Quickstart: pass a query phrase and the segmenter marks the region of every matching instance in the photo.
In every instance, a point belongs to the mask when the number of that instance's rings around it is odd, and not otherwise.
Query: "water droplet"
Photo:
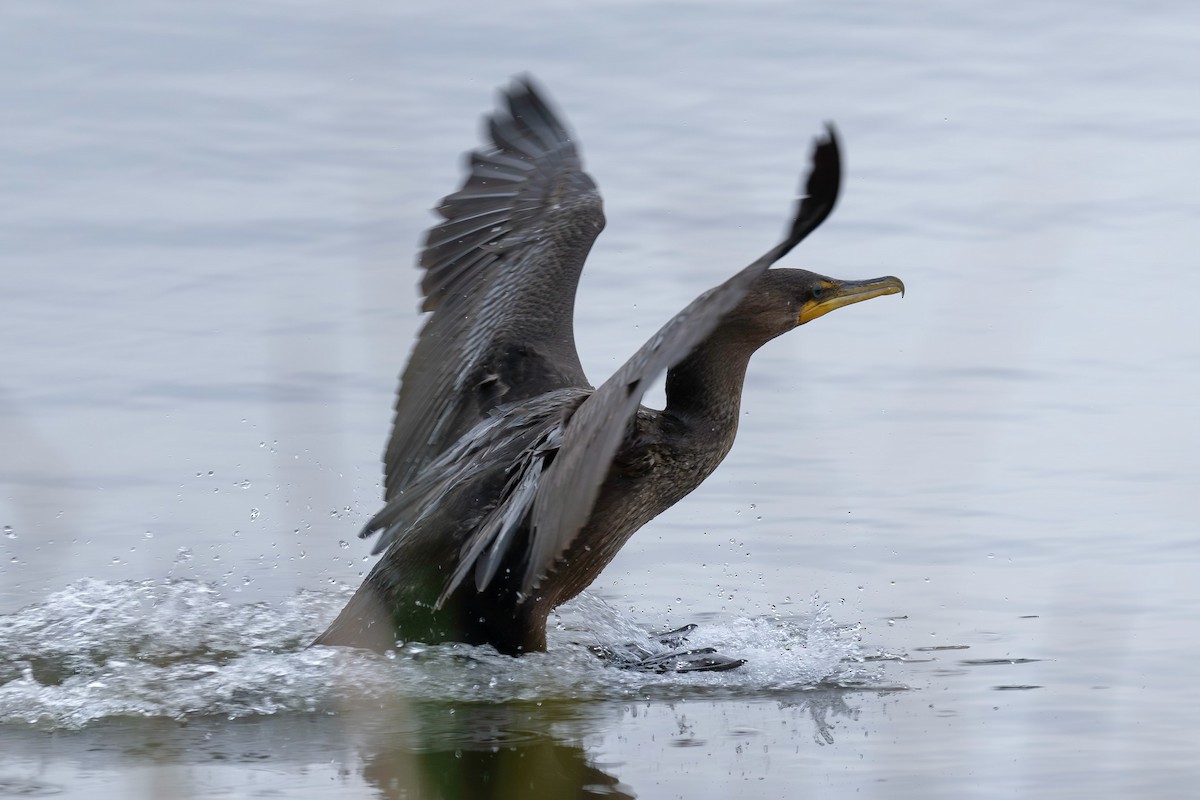
[[[346,540],[339,540],[339,547],[342,549],[348,549],[350,545],[349,544]]]
[[[3,528],[3,532],[6,538],[10,539],[14,539],[18,538],[12,527],[6,524]]]
[[[252,508],[250,511],[250,520],[257,520],[262,512],[257,508]]]

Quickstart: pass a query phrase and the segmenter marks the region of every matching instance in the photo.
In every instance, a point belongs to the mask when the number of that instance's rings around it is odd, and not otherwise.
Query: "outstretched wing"
[[[469,174],[461,189],[445,198],[437,210],[446,219],[429,231],[418,265],[424,269],[422,310],[430,312],[400,382],[390,438],[385,451],[385,500],[395,497],[419,472],[496,406],[569,386],[588,386],[575,346],[573,327],[574,301],[580,270],[604,222],[601,199],[594,182],[584,171],[572,137],[529,76],[521,76],[503,95],[503,107],[485,120],[492,148],[468,154]]]
[[[722,284],[704,293],[670,320],[591,396],[583,402],[567,424],[558,455],[542,477],[532,509],[533,534],[522,589],[528,595],[567,549],[588,519],[613,458],[648,385],[665,370],[683,359],[716,328],[722,317],[740,302],[756,279],[810,233],[829,215],[836,201],[840,183],[840,160],[836,134],[831,124],[826,126],[826,134],[815,143],[806,188],[786,239]]]

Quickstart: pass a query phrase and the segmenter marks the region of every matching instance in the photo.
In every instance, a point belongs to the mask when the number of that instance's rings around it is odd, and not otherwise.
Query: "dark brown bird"
[[[574,139],[529,77],[521,77],[503,94],[506,107],[486,119],[491,148],[469,154],[469,177],[437,208],[444,220],[429,231],[420,259],[426,321],[401,380],[385,462],[385,504],[359,535],[380,534],[373,553],[384,553],[344,610],[315,643],[386,649],[401,641],[486,643],[507,654],[545,650],[547,614],[589,586],[635,531],[696,488],[721,462],[734,442],[745,369],[751,355],[767,341],[839,307],[905,289],[897,277],[848,282],[797,269],[768,269],[821,224],[835,205],[840,183],[839,148],[832,125],[814,145],[810,174],[785,240],[680,311],[598,389],[586,380],[576,349],[572,322],[580,268],[605,221],[598,187],[583,169]],[[666,369],[666,407],[660,411],[640,406],[644,390]]]

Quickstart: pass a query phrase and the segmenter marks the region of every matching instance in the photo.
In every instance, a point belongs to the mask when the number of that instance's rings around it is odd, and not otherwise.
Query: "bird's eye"
[[[823,285],[818,285],[812,289],[811,294],[812,298],[819,301],[825,298],[828,293],[828,288]]]

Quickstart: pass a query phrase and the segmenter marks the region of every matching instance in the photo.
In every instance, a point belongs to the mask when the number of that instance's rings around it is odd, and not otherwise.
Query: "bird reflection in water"
[[[607,705],[562,703],[530,704],[477,704],[455,704],[452,710],[441,704],[427,704],[407,709],[416,728],[405,735],[378,735],[358,742],[364,781],[378,789],[382,797],[448,800],[513,800],[517,798],[634,798],[638,788],[610,770],[601,753],[585,749],[580,743],[590,729],[614,730],[630,720],[630,710]],[[738,747],[738,739],[729,735],[728,718],[737,714],[738,701],[688,703],[656,707],[676,719],[650,727],[680,731],[679,736],[662,741],[673,748],[702,748],[715,756]],[[833,744],[836,718],[853,720],[859,712],[845,702],[850,695],[844,690],[808,690],[777,699],[779,710],[800,737],[808,728],[800,719],[810,717],[813,726],[809,733],[817,744]],[[644,754],[674,768],[693,759],[664,750]],[[350,736],[360,740],[363,730],[376,726],[365,723]],[[654,772],[654,764],[643,760],[637,770]]]
[[[440,800],[514,800],[518,798],[540,798],[630,800],[637,796],[616,777],[593,765],[581,747],[558,743],[548,738],[538,737],[533,741],[516,745],[406,753],[401,756],[387,751],[371,755],[363,767],[363,779],[377,787],[384,798],[436,798]]]
[[[822,223],[834,207],[841,181],[839,145],[832,125],[815,143],[805,189],[783,241],[681,310],[607,380],[594,389],[584,374],[575,345],[573,318],[580,269],[605,221],[597,185],[583,168],[575,139],[530,78],[518,78],[504,95],[504,108],[486,119],[490,148],[469,154],[469,177],[437,208],[444,220],[430,230],[419,260],[427,319],[400,381],[391,436],[385,451],[385,506],[366,524],[361,536],[379,535],[374,551],[383,556],[317,643],[387,650],[398,641],[486,643],[511,656],[545,649],[547,614],[591,584],[634,532],[696,488],[722,461],[734,442],[745,371],[751,355],[767,341],[840,307],[905,289],[899,278],[843,281],[800,269],[769,269]],[[683,670],[728,669],[742,662],[708,651],[679,650],[669,668]],[[639,404],[647,387],[666,371],[666,406],[656,411]]]

